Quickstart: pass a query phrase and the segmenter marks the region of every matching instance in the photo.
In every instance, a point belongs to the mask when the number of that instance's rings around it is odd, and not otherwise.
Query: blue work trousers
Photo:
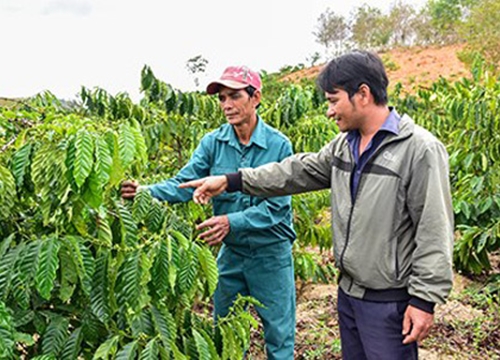
[[[403,344],[402,326],[404,313],[409,301],[383,302],[376,302],[359,299],[348,296],[339,287],[338,294],[338,305],[337,305],[341,338],[342,356],[344,360],[410,360],[418,358],[417,343]]]
[[[267,354],[269,360],[293,360],[294,356],[295,321],[295,291],[293,262],[290,242],[286,241],[255,249],[236,249],[223,245],[218,256],[219,281],[214,296],[214,318],[227,315],[230,307],[238,294],[245,296],[250,295],[261,302],[266,308],[255,307],[263,324]]]

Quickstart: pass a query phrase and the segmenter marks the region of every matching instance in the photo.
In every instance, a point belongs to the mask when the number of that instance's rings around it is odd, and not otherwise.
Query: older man
[[[198,225],[198,229],[208,229],[200,235],[210,245],[222,244],[218,257],[219,281],[214,297],[215,319],[226,314],[238,294],[254,296],[266,307],[257,309],[263,323],[268,359],[294,359],[295,298],[294,275],[291,248],[296,235],[292,226],[291,196],[266,198],[235,193],[221,195],[213,198],[213,211],[215,216]],[[228,122],[204,137],[189,161],[175,177],[158,184],[146,186],[154,197],[171,203],[188,201],[192,198],[193,190],[178,188],[180,183],[210,175],[219,175],[282,160],[292,154],[291,144],[285,136],[265,123],[256,112],[261,100],[261,80],[259,74],[244,66],[233,66],[226,68],[221,77],[207,86],[207,94],[218,94],[220,105]],[[138,182],[126,181],[122,184],[122,197],[133,198],[139,186]]]

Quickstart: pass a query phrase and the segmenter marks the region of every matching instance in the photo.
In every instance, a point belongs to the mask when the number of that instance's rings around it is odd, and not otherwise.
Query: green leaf
[[[12,322],[12,318],[7,309],[4,303],[0,300],[0,359],[7,359],[13,357],[15,345],[15,341],[14,337],[15,333],[14,328]]]
[[[199,356],[198,360],[211,360],[212,358],[208,343],[206,341],[202,335],[197,331],[194,328],[192,331],[194,338],[196,346],[197,351]]]
[[[113,240],[111,228],[107,219],[105,218],[97,217],[97,237],[101,243],[107,247],[111,247],[113,243]]]
[[[14,239],[15,233],[13,233],[8,236],[8,237],[1,241],[0,246],[0,259],[1,259],[10,247],[13,239]]]
[[[183,234],[179,231],[175,230],[171,230],[171,232],[170,232],[172,235],[179,243],[183,249],[188,250],[190,247],[190,241],[186,238],[184,234]]]
[[[29,360],[56,360],[56,356],[52,355],[40,355],[32,358]]]
[[[211,356],[211,359],[216,360],[220,360],[220,356],[219,355],[213,339],[212,338],[207,332],[199,328],[198,332],[202,335],[208,346],[209,351]]]
[[[14,324],[16,328],[19,327],[23,326],[27,324],[32,321],[33,321],[34,317],[34,312],[31,310],[23,310],[19,311],[19,310],[15,312],[14,317]]]
[[[141,71],[141,91],[145,91],[149,90],[155,80],[154,74],[153,73],[150,67],[145,65]]]
[[[78,187],[81,187],[89,175],[92,169],[93,163],[94,144],[92,135],[84,129],[80,129],[76,134],[75,147],[75,156],[73,174],[76,183]]]
[[[115,358],[115,360],[132,360],[136,358],[137,346],[137,341],[133,341],[124,346],[117,354]]]
[[[81,350],[82,333],[81,328],[76,328],[67,340],[65,344],[61,353],[61,360],[77,360]]]
[[[172,347],[173,359],[176,360],[188,360],[188,357],[181,352],[175,343],[174,343]]]
[[[132,119],[132,123],[131,130],[133,134],[136,147],[135,151],[138,157],[141,164],[146,165],[148,160],[148,156],[147,147],[144,137],[141,130],[140,124],[134,119]]]
[[[155,294],[157,299],[160,299],[166,296],[168,291],[170,287],[169,278],[169,269],[170,259],[168,245],[166,238],[165,240],[160,241],[154,261],[152,269],[151,285],[150,287]]]
[[[118,202],[116,204],[120,218],[122,237],[123,244],[129,246],[135,246],[138,241],[138,231],[137,226],[132,215],[128,209],[123,205]]]
[[[22,251],[24,247],[23,243],[7,252],[0,260],[0,300],[6,298],[9,292],[10,286],[16,263],[19,259],[19,255]]]
[[[128,123],[124,123],[120,126],[119,131],[118,144],[119,152],[121,163],[125,170],[132,162],[134,158],[136,150],[136,145],[134,135],[132,131],[131,127]]]
[[[52,290],[54,286],[54,281],[56,277],[56,272],[59,266],[58,255],[60,244],[58,238],[50,238],[43,242],[40,250],[38,267],[35,279],[36,283],[36,287],[41,296],[46,299],[50,299]]]
[[[64,302],[68,302],[73,294],[76,287],[78,281],[78,277],[76,267],[71,256],[67,247],[63,246],[59,252],[60,263],[61,273],[61,284],[59,290],[59,298]]]
[[[9,217],[12,209],[17,200],[16,197],[16,189],[15,180],[13,176],[8,169],[0,165],[0,219]]]
[[[110,316],[109,295],[109,278],[108,274],[109,250],[104,250],[97,254],[95,271],[93,277],[92,287],[90,299],[91,303],[90,305],[93,313],[104,323],[106,323]]]
[[[36,273],[38,267],[39,257],[39,253],[41,248],[42,242],[41,240],[37,240],[28,243],[23,250],[18,264],[20,276],[22,280],[24,286],[31,286],[32,281]]]
[[[67,171],[66,172],[66,176],[67,180],[71,186],[71,188],[76,192],[78,188],[75,181],[74,176],[74,166],[76,154],[76,150],[74,137],[72,137],[68,142],[68,143],[66,151],[65,163]]]
[[[43,354],[48,355],[53,355],[57,356],[62,349],[68,337],[68,330],[69,320],[61,316],[56,316],[51,321],[42,337],[42,350]]]
[[[141,352],[140,355],[139,360],[158,360],[159,356],[159,352],[158,345],[155,338],[149,342]]]
[[[137,313],[133,315],[131,320],[132,336],[134,339],[145,334],[150,336],[154,335],[154,327],[149,309],[143,308]]]
[[[17,332],[16,332],[14,336],[14,339],[16,343],[19,343],[28,346],[32,346],[36,343],[33,337],[33,335],[25,333]]]
[[[109,148],[110,146],[113,161],[112,163],[109,184],[109,186],[114,186],[118,184],[123,180],[124,176],[124,170],[125,166],[122,164],[120,156],[119,145],[119,140],[117,134],[113,132],[109,131],[105,135]]]
[[[95,353],[92,359],[95,360],[100,360],[98,359],[106,360],[111,356],[115,354],[117,349],[117,345],[120,339],[120,335],[117,335],[113,337],[108,339],[103,343],[101,344]]]
[[[93,208],[96,209],[100,207],[103,201],[104,188],[100,181],[96,172],[92,171],[87,179],[88,186],[86,186],[82,197],[85,202]]]
[[[207,280],[209,291],[209,295],[213,294],[217,286],[218,280],[218,270],[216,261],[209,248],[204,246],[201,246],[198,251],[198,258],[205,277]]]
[[[150,208],[146,217],[145,223],[149,231],[154,233],[158,233],[162,230],[165,219],[165,213],[163,208],[161,204],[155,199],[151,204]]]
[[[107,142],[102,137],[98,137],[95,142],[95,158],[94,169],[97,176],[98,182],[101,187],[103,187],[109,183],[110,177],[111,169],[113,161],[112,155]]]
[[[479,241],[477,243],[476,251],[477,253],[481,253],[484,249],[488,241],[490,234],[488,231],[484,231],[486,232],[481,233],[479,237]]]
[[[178,281],[179,289],[180,293],[185,293],[189,291],[195,283],[196,276],[198,271],[199,263],[196,261],[194,261],[196,255],[191,251],[186,251],[180,260],[179,270],[178,277]]]
[[[115,288],[117,295],[117,301],[120,306],[124,306],[126,303],[132,307],[135,307],[138,303],[141,291],[140,284],[142,273],[142,269],[140,261],[140,255],[139,250],[134,250],[133,252],[127,253],[124,261],[118,272],[117,280]]]
[[[152,200],[152,196],[149,190],[145,189],[146,190],[141,190],[136,194],[132,208],[132,213],[134,218],[136,222],[143,221],[151,207]]]
[[[76,272],[80,281],[83,292],[87,295],[91,295],[90,294],[92,283],[92,277],[95,270],[95,266],[94,259],[91,252],[84,243],[84,239],[80,237],[76,236],[66,236],[63,240],[70,250],[71,257],[75,266]]]
[[[30,163],[30,157],[31,153],[32,145],[31,143],[27,143],[20,148],[13,156],[11,166],[12,172],[15,178],[16,182],[18,188],[21,188],[24,182],[24,178],[26,173],[29,169]]]
[[[160,338],[164,346],[168,351],[172,351],[172,346],[176,337],[176,324],[174,319],[167,309],[159,309],[153,306],[151,310],[153,317],[154,324],[156,329],[160,335]]]

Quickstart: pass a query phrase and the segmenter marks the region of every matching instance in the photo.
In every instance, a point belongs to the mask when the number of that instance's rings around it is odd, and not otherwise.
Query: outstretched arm
[[[200,179],[187,182],[183,183],[178,186],[181,188],[195,188],[193,195],[193,201],[198,204],[207,204],[211,198],[220,194],[227,189],[227,180],[226,176],[222,175],[220,176],[211,176]]]
[[[249,168],[242,169],[238,174],[227,174],[223,176],[212,176],[180,184],[180,188],[196,188],[193,194],[193,199],[196,203],[205,204],[213,197],[218,195],[225,191],[236,191],[240,190],[247,194],[263,197],[268,197],[289,195],[328,188],[330,184],[334,140],[317,153],[304,153],[291,156],[278,163],[270,163],[253,169]]]

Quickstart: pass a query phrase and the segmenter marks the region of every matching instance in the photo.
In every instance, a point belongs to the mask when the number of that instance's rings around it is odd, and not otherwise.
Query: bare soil
[[[390,82],[390,88],[397,83],[401,83],[404,92],[413,93],[420,87],[427,87],[441,77],[451,80],[458,79],[464,77],[469,77],[469,73],[465,65],[459,59],[458,53],[463,49],[463,45],[449,45],[443,46],[399,48],[384,52],[379,53],[386,65],[387,72]],[[282,77],[283,81],[297,82],[303,78],[315,78],[324,64],[304,69]]]
[[[436,307],[435,318],[435,323],[428,338],[419,345],[419,358],[424,360],[461,359],[500,359],[500,304],[485,304],[479,305],[476,297],[480,295],[484,285],[482,277],[474,280],[459,274],[455,274],[453,290],[447,303]],[[337,286],[333,284],[300,284],[296,287],[301,289],[302,293],[297,300],[297,312],[295,360],[315,359],[320,360],[341,359],[340,337],[338,328],[336,306]],[[252,332],[252,344],[248,354],[248,359],[262,360],[266,359],[262,326]],[[500,269],[500,257],[497,253],[491,257],[493,268],[491,273],[498,273]]]

